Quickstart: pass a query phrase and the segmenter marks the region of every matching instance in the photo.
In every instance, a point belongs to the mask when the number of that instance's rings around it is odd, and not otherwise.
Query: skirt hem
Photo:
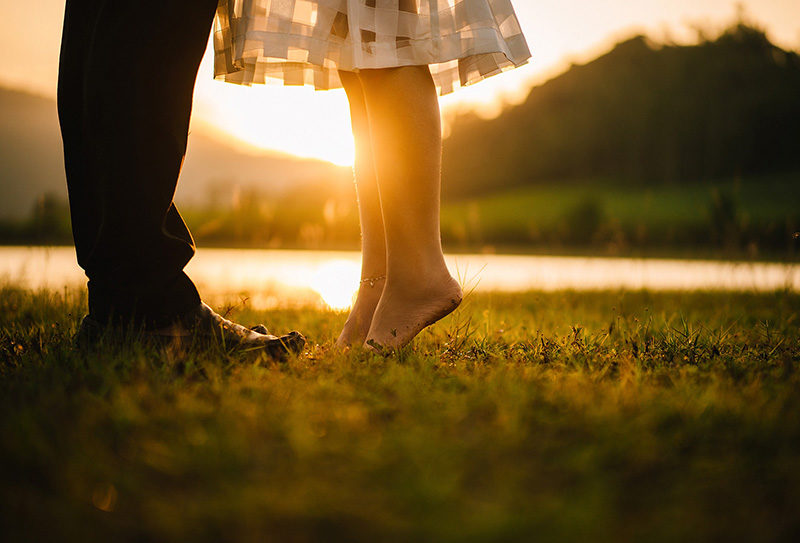
[[[433,75],[439,95],[444,95],[492,76],[527,64],[531,57],[523,37],[517,44],[509,44],[495,28],[485,28],[479,45],[465,51],[462,44],[469,40],[456,34],[438,40],[428,39],[406,40],[413,58],[395,59],[376,60],[381,55],[373,55],[374,62],[365,62],[360,66],[354,66],[335,58],[352,58],[352,47],[348,48],[346,42],[335,43],[310,36],[251,31],[238,37],[232,45],[216,52],[214,77],[218,80],[241,85],[268,84],[287,86],[310,86],[317,90],[332,90],[342,87],[337,71],[356,72],[369,69],[384,69],[408,66],[438,66]],[[323,41],[337,47],[316,62],[290,58],[289,50],[302,51],[307,40]],[[455,44],[461,46],[462,51],[447,53],[448,48],[453,49]],[[520,50],[516,56],[511,50],[513,45]],[[216,35],[214,39],[221,40],[222,36]],[[486,38],[490,30],[492,39]]]

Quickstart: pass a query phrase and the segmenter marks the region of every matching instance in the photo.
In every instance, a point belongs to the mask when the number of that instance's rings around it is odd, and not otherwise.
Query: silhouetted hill
[[[28,215],[38,198],[45,194],[57,195],[66,199],[66,182],[64,177],[62,151],[55,100],[0,87],[0,215],[0,219],[18,219]],[[179,204],[203,204],[211,196],[228,201],[237,189],[257,189],[265,193],[282,189],[295,182],[353,175],[348,170],[322,161],[300,159],[278,153],[256,153],[244,146],[239,146],[208,129],[194,127],[189,139],[189,146],[176,198]]]
[[[0,218],[18,218],[28,214],[37,197],[45,193],[66,193],[60,138],[55,101],[21,92],[0,88],[0,183]]]
[[[564,74],[532,90],[524,104],[506,110],[499,118],[486,121],[470,115],[457,119],[444,148],[444,189],[446,195],[457,196],[494,191],[501,187],[574,179],[604,179],[636,184],[697,181],[800,169],[800,58],[771,44],[763,32],[740,24],[716,38],[693,46],[655,45],[642,36],[620,43],[609,53],[585,65],[573,67]]]

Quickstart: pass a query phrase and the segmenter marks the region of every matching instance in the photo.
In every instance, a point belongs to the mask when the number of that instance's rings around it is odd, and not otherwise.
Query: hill
[[[656,45],[641,35],[619,44],[613,50],[588,64],[577,66],[531,91],[525,103],[508,109],[493,121],[465,115],[454,121],[451,137],[446,140],[443,166],[445,195],[450,197],[493,192],[501,188],[553,180],[603,179],[625,184],[681,183],[800,170],[800,56],[774,46],[763,32],[740,23],[715,39],[689,46]]]
[[[62,148],[55,100],[8,88],[0,88],[0,154],[0,219],[19,219],[28,215],[38,198],[46,193],[66,199],[66,183],[63,170]],[[188,151],[176,197],[179,205],[204,205],[210,197],[230,202],[232,196],[242,188],[264,192],[279,191],[294,182],[352,175],[349,170],[321,161],[302,159],[274,152],[259,153],[244,145],[240,146],[209,128],[195,125],[190,135]]]
[[[37,198],[46,193],[66,194],[60,136],[55,101],[18,91],[0,88],[0,116],[3,120],[0,127],[0,218],[19,218],[27,215]]]

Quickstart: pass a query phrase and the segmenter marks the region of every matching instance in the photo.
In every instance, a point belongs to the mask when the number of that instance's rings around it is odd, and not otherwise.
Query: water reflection
[[[452,255],[447,258],[450,269],[467,287],[485,291],[625,289],[678,290],[707,289],[749,290],[800,289],[800,266],[784,264],[700,261],[489,255]],[[246,295],[251,306],[262,308],[308,303],[327,305],[335,309],[348,309],[358,287],[360,275],[360,255],[356,252],[201,249],[186,269],[207,299],[237,294]],[[77,266],[73,248],[0,247],[0,280],[33,288],[57,288],[83,284],[85,280],[81,269]]]

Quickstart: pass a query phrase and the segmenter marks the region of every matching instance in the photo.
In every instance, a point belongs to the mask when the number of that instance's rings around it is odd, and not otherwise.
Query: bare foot
[[[415,284],[397,285],[387,283],[374,314],[365,346],[380,352],[384,348],[399,348],[407,344],[425,328],[446,316],[460,305],[463,294],[459,283],[448,274],[440,279]]]
[[[385,276],[378,279],[364,282],[360,286],[356,301],[353,306],[346,322],[336,342],[336,346],[340,348],[356,345],[362,345],[366,339],[372,320],[375,309],[381,297],[385,280]]]

